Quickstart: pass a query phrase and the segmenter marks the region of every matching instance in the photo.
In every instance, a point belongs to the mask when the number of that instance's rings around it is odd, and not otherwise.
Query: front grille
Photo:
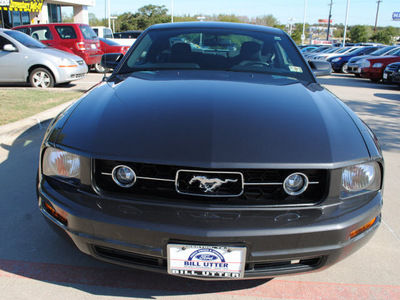
[[[323,257],[314,257],[312,258],[308,258],[292,260],[263,261],[246,263],[245,268],[245,274],[250,275],[253,273],[273,273],[271,274],[280,273],[287,273],[312,271],[321,267],[327,259]],[[146,255],[141,255],[125,251],[110,248],[96,245],[92,245],[93,249],[96,255],[111,261],[127,264],[138,267],[145,267],[166,272],[167,268],[167,260],[163,258],[158,258]]]
[[[319,169],[227,169],[217,170],[207,169],[201,170],[177,166],[138,163],[107,160],[94,160],[93,169],[94,177],[94,184],[100,194],[112,197],[121,197],[127,199],[131,199],[144,198],[149,201],[154,200],[191,203],[231,205],[312,205],[321,201],[327,193],[328,171]],[[229,191],[223,190],[224,197],[219,197],[210,193],[211,197],[200,196],[195,193],[180,193],[176,186],[176,181],[177,175],[181,170],[197,172],[209,172],[213,174],[224,173],[241,174],[243,178],[243,193],[238,193],[236,184],[231,185],[236,189],[231,191],[231,195],[238,195],[236,196],[229,196]],[[291,196],[285,193],[282,183],[287,176],[296,172],[301,172],[307,175],[310,183],[307,189],[303,194],[296,196]],[[133,169],[138,179],[132,187],[126,188],[121,187],[114,182],[111,175],[114,167],[122,164],[128,166]],[[236,176],[231,178],[236,180]]]
[[[149,256],[141,255],[125,251],[94,245],[93,244],[93,249],[96,254],[102,257],[116,261],[131,264],[138,266],[142,266],[156,268],[166,268],[166,261],[164,260]]]
[[[392,66],[388,65],[385,70],[387,72],[393,73],[394,72],[398,70],[399,68],[399,66]]]

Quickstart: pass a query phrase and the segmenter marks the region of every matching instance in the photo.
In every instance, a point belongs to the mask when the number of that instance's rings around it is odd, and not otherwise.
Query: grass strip
[[[16,121],[29,117],[46,110],[71,100],[76,99],[82,95],[82,92],[77,92],[61,90],[48,90],[26,89],[2,89],[0,92],[0,125],[4,125]]]

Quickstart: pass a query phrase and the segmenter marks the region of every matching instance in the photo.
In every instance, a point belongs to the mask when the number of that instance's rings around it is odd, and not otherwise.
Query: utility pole
[[[375,24],[374,33],[376,33],[377,29],[377,24],[379,9],[380,3],[384,1],[380,0],[378,0],[377,3],[377,10]]]
[[[327,40],[326,38],[327,42],[329,40],[330,30],[331,14],[332,7],[333,3],[331,2],[334,0],[331,0],[330,4],[329,5],[330,7],[328,19],[327,35]]]

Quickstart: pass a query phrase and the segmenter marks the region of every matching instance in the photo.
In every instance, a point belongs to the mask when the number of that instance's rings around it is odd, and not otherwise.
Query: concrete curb
[[[42,129],[42,123],[50,119],[54,118],[57,114],[77,100],[75,99],[62,104],[35,115],[22,120],[17,121],[6,125],[0,126],[0,140],[11,137],[19,135],[31,128],[39,124],[39,128]]]

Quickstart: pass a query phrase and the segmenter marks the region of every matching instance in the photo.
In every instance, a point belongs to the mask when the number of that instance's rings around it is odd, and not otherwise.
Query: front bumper
[[[58,68],[59,72],[57,77],[56,75],[56,83],[61,83],[68,82],[81,79],[87,76],[88,68],[86,64],[82,64],[84,65],[79,65],[76,67],[62,67]]]
[[[167,245],[171,243],[214,246],[243,246],[247,248],[245,278],[263,278],[295,273],[308,272],[324,269],[352,254],[369,240],[381,222],[380,215],[382,204],[382,196],[380,192],[359,196],[339,205],[327,206],[322,205],[300,208],[263,208],[241,207],[217,208],[209,207],[197,208],[148,203],[139,198],[135,202],[118,199],[105,199],[95,194],[77,192],[72,189],[60,189],[51,181],[43,177],[39,186],[39,207],[48,221],[71,239],[82,252],[104,261],[141,269],[167,273]],[[351,239],[349,234],[374,219],[377,218],[371,228]]]
[[[372,80],[377,81],[381,80],[383,76],[383,69],[379,68],[376,68],[371,67],[367,68],[361,68],[361,74],[360,72],[361,77],[366,78],[368,78]]]

